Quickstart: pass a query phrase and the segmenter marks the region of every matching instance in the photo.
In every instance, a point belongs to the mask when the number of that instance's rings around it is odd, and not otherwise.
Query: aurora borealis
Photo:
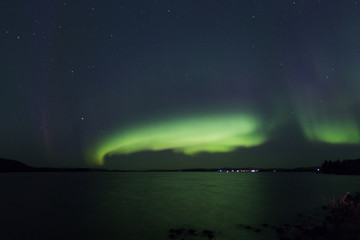
[[[106,154],[129,154],[146,150],[157,151],[170,149],[176,152],[191,155],[202,152],[215,153],[222,152],[224,153],[232,151],[238,147],[247,147],[256,146],[266,141],[266,137],[257,119],[251,116],[233,115],[223,114],[225,115],[206,116],[178,119],[162,123],[150,124],[146,126],[138,126],[123,133],[116,134],[107,140],[103,140],[97,150],[96,163],[102,165]]]
[[[15,159],[34,166],[85,167],[94,165],[122,169],[176,168],[240,166],[281,167],[314,166],[326,160],[360,157],[360,2],[335,0],[318,1],[249,1],[167,1],[163,0],[145,1],[71,1],[47,2],[35,0],[30,2],[5,0],[1,2],[0,27],[0,51],[2,55],[0,67],[0,133],[0,157]]]
[[[333,144],[360,144],[360,134],[359,125],[356,121],[349,118],[345,118],[341,119],[325,120],[327,119],[320,120],[316,119],[311,122],[305,120],[302,123],[303,131],[308,140],[314,141],[318,141]]]

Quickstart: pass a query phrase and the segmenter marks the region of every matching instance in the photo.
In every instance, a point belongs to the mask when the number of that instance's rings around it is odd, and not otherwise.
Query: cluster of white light
[[[248,169],[234,170],[224,170],[220,169],[219,171],[220,173],[225,172],[227,173],[232,172],[230,173],[238,172],[236,173],[243,172],[250,172],[255,173],[253,172],[257,172],[260,170],[254,169],[250,169],[252,170]]]

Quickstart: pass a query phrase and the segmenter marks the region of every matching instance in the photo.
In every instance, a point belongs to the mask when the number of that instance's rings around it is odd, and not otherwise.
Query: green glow
[[[298,85],[293,95],[299,123],[303,133],[306,138],[311,141],[332,144],[360,144],[360,126],[357,115],[358,110],[351,94],[345,98],[342,91],[343,86],[341,78],[336,81],[323,80],[327,78],[321,78],[329,64],[327,59],[320,58],[315,59],[315,68],[318,73],[321,89],[317,84],[304,81],[304,85],[300,87]],[[337,88],[337,92],[333,90]]]
[[[336,119],[327,119],[313,121],[305,120],[304,119],[301,123],[305,136],[310,140],[314,141],[318,141],[333,144],[355,144],[360,143],[360,130],[358,125],[356,121],[355,121],[350,118]]]
[[[203,152],[213,153],[218,152],[229,152],[234,150],[238,147],[249,147],[259,145],[266,141],[266,137],[259,120],[256,116],[248,114],[221,114],[223,115],[196,116],[198,117],[181,118],[160,122],[143,125],[117,133],[105,139],[95,148],[96,153],[91,155],[91,159],[101,166],[103,164],[105,155],[116,155],[129,154],[144,151],[151,151],[172,150],[175,152],[191,155]]]

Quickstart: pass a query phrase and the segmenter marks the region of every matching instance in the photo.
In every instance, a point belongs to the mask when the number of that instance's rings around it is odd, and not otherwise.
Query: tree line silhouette
[[[340,161],[341,160],[331,161],[325,161],[322,165],[321,169],[323,173],[345,174],[360,174],[360,159],[347,159]]]

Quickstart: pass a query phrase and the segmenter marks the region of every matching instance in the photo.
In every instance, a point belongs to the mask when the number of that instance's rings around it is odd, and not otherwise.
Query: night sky
[[[243,0],[239,1],[211,0],[182,1],[178,0],[76,1],[25,1],[3,0],[0,4],[0,157],[15,159],[34,166],[69,167],[99,166],[124,169],[248,167],[291,167],[320,165],[323,161],[360,157],[360,1],[346,0]]]

